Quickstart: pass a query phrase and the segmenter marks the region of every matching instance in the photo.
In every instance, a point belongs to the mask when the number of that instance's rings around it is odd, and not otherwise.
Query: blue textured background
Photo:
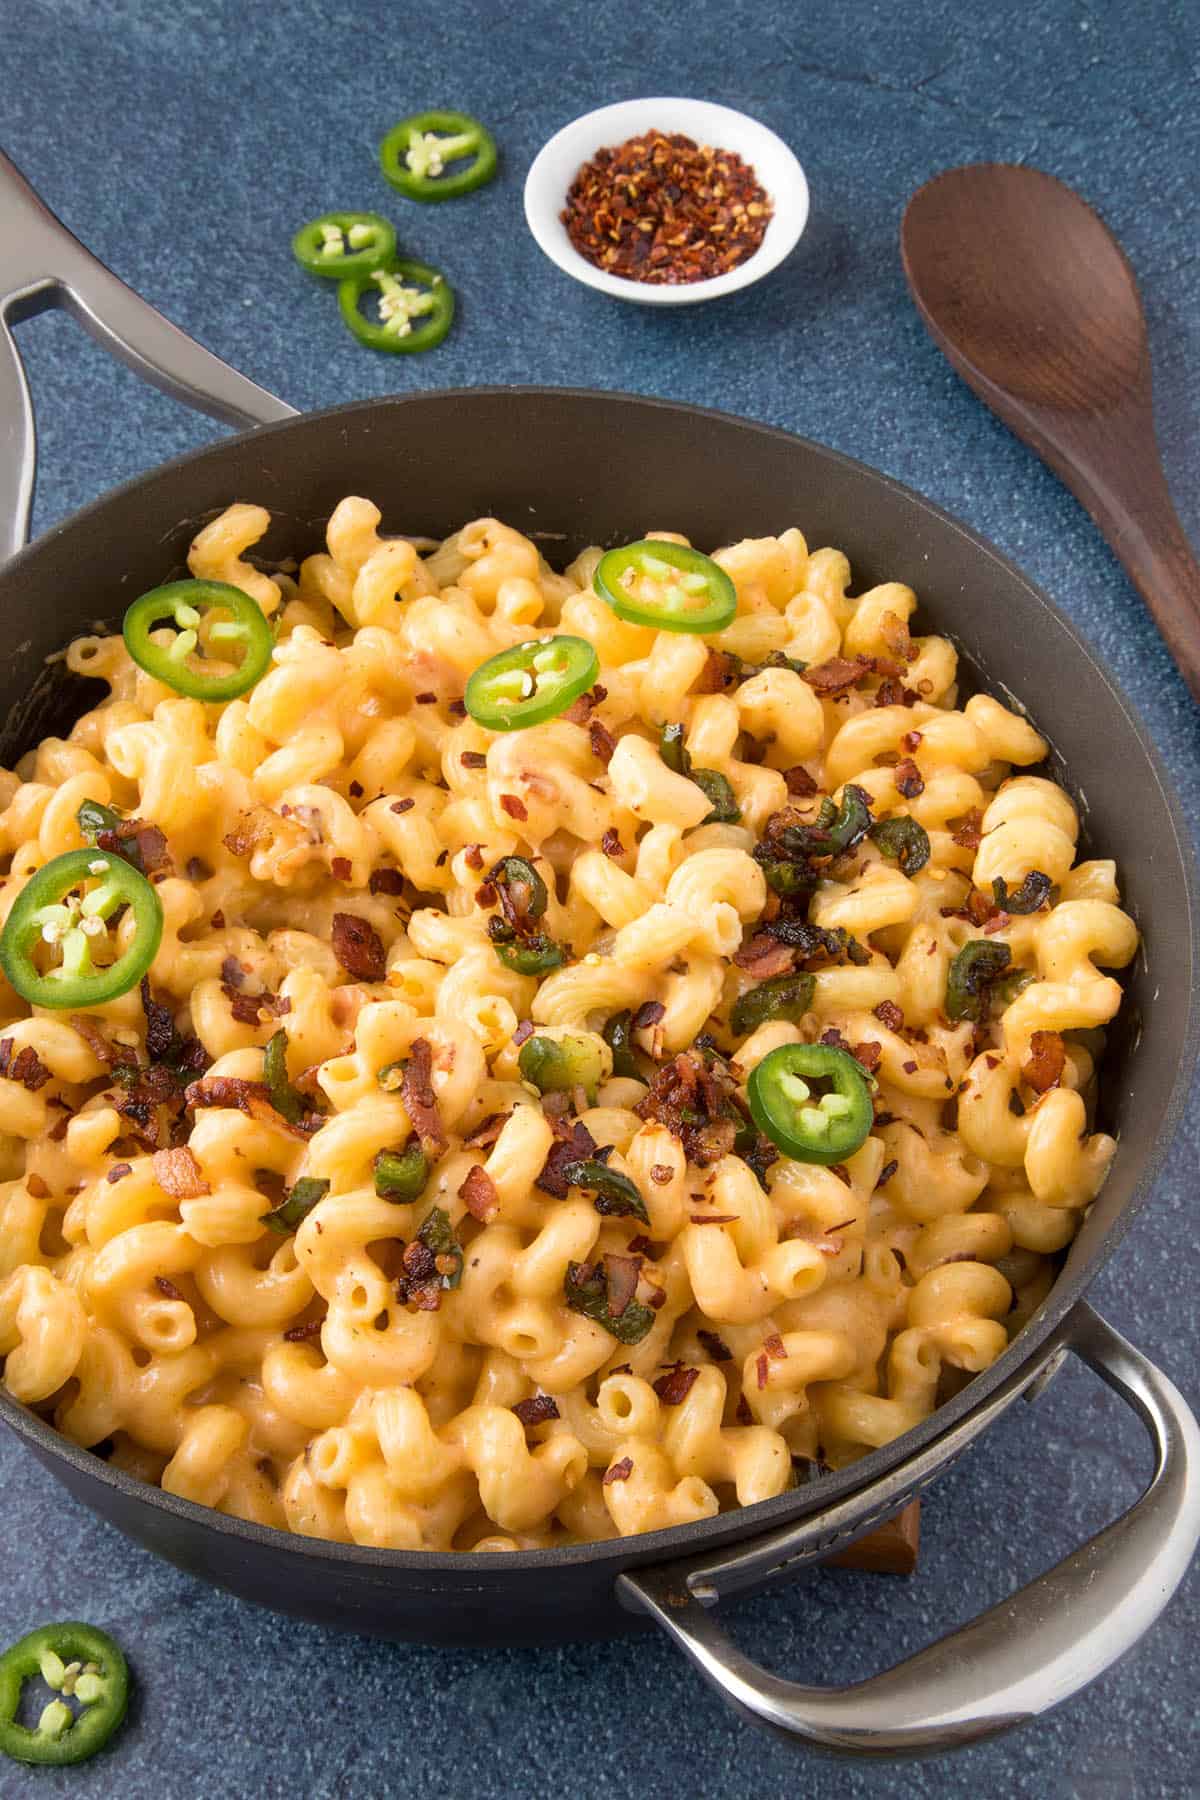
[[[898,5],[699,0],[687,7],[572,0],[500,7],[458,0],[428,9],[341,0],[242,9],[231,0],[27,0],[4,17],[0,138],[53,207],[121,275],[222,356],[303,408],[424,384],[525,381],[617,387],[705,402],[799,430],[898,475],[992,537],[1070,610],[1144,713],[1192,813],[1200,797],[1197,716],[1130,587],[1079,508],[954,378],[919,326],[901,279],[896,230],[907,195],[941,167],[986,158],[1032,162],[1080,187],[1124,241],[1146,292],[1165,456],[1184,523],[1200,541],[1199,28],[1194,0]],[[1147,1643],[1085,1696],[1041,1725],[953,1761],[878,1770],[805,1760],[734,1720],[662,1642],[493,1654],[388,1648],[285,1622],[226,1598],[146,1556],[76,1507],[11,1441],[1,1441],[0,1643],[47,1618],[81,1615],[109,1627],[128,1647],[139,1682],[131,1721],[112,1753],[66,1777],[0,1772],[0,1793],[128,1797],[590,1794],[668,1787],[693,1796],[992,1795],[1109,1800],[1200,1792],[1195,1677],[1200,1583],[1194,1575]],[[555,128],[598,102],[652,92],[696,93],[753,111],[793,144],[812,181],[813,219],[796,255],[762,285],[732,300],[678,314],[621,306],[572,283],[545,263],[522,223],[520,184],[533,153]],[[782,1592],[728,1609],[741,1640],[777,1667],[811,1680],[850,1681],[923,1644],[1050,1564],[1130,1502],[1146,1469],[1139,1427],[1089,1376],[1067,1372],[1035,1408],[1012,1411],[926,1501],[921,1569],[911,1581],[817,1571]],[[39,528],[149,465],[208,439],[214,428],[138,385],[57,315],[21,328],[43,443]],[[292,267],[287,241],[299,222],[332,206],[380,208],[398,221],[403,246],[444,268],[461,295],[460,322],[433,357],[370,357],[343,333],[332,298]],[[1197,1129],[1179,1138],[1157,1198],[1094,1291],[1106,1314],[1199,1398],[1195,1333]],[[501,179],[468,202],[418,210],[392,195],[375,171],[374,146],[392,121],[439,103],[479,113],[502,144]]]

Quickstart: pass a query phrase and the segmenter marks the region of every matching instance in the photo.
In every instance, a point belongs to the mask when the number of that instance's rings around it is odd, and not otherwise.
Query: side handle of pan
[[[1083,1303],[1056,1333],[1050,1366],[1069,1350],[1078,1356],[1138,1413],[1153,1443],[1156,1464],[1148,1488],[1128,1511],[1051,1570],[953,1634],[879,1675],[849,1686],[821,1688],[789,1682],[755,1664],[736,1647],[707,1609],[719,1598],[786,1565],[813,1559],[814,1521],[803,1522],[736,1549],[680,1565],[624,1573],[618,1583],[623,1604],[650,1614],[736,1711],[799,1745],[829,1753],[872,1758],[924,1757],[969,1745],[1038,1716],[1074,1695],[1130,1650],[1154,1622],[1182,1580],[1200,1538],[1200,1427],[1178,1390],[1156,1367]],[[829,1549],[830,1513],[815,1523]]]
[[[245,377],[180,330],[97,260],[44,204],[9,158],[0,150],[0,562],[20,548],[27,540],[36,468],[36,441],[32,404],[11,326],[55,306],[68,311],[102,346],[156,386],[191,407],[237,426],[264,424],[294,416],[294,409]]]

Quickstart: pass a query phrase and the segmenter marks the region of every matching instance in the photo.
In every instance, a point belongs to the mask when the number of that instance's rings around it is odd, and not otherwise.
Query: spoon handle
[[[1021,433],[1085,506],[1147,605],[1193,696],[1200,701],[1200,567],[1177,513],[1166,480],[1148,402],[1139,399],[1102,416],[1031,420]]]

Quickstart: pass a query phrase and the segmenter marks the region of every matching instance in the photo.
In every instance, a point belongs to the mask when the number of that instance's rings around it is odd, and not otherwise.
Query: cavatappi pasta
[[[75,641],[67,662],[112,690],[64,739],[46,739],[0,779],[1,914],[49,859],[84,845],[78,808],[92,800],[140,822],[165,925],[147,983],[81,1017],[0,995],[0,1347],[7,1389],[72,1438],[175,1494],[295,1533],[383,1547],[496,1551],[647,1531],[758,1501],[898,1436],[997,1356],[1041,1301],[1115,1150],[1090,1124],[1094,1060],[1137,940],[1108,860],[1076,861],[1077,811],[1063,790],[1034,773],[1047,745],[1023,717],[983,694],[957,705],[955,650],[944,637],[909,635],[915,594],[892,582],[851,599],[846,557],[791,530],[716,553],[738,593],[733,622],[706,637],[624,623],[592,588],[598,549],[556,574],[526,537],[493,519],[475,520],[428,554],[381,534],[375,505],[348,498],[296,576],[264,574],[244,559],[269,524],[262,508],[235,504],[196,537],[191,572],[244,589],[278,628],[271,669],[245,696],[217,705],[183,697],[133,664],[119,635]],[[745,1080],[781,1044],[844,1046],[874,1085],[871,1132],[842,1166],[788,1160],[746,1122]],[[600,681],[564,714],[522,730],[489,732],[463,711],[466,679],[496,652],[554,630],[596,646]],[[505,857],[531,864],[547,890],[539,930],[563,960],[533,975],[502,961]],[[566,1047],[593,1079],[540,1094],[519,1061],[530,1036]],[[866,800],[874,833],[822,860],[819,825],[852,787]],[[732,1029],[738,998],[781,976],[801,977],[805,1007]],[[659,733],[676,723],[692,767],[725,778],[737,821],[711,823],[712,795],[664,759]],[[1008,946],[1004,972],[993,955],[955,1018],[946,1009],[965,945]],[[879,824],[906,817],[922,827],[927,855],[899,855]],[[284,1049],[291,1120],[264,1084],[264,1047]],[[380,1170],[409,1150],[427,1179],[389,1196]],[[624,1213],[577,1178],[581,1160],[637,1205]],[[812,854],[782,869],[762,848],[801,841]],[[263,1218],[301,1192],[294,1231]]]

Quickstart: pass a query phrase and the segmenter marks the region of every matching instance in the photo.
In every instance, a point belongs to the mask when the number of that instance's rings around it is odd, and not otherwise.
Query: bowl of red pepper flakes
[[[538,245],[560,269],[586,285],[620,299],[650,305],[692,304],[738,291],[775,269],[797,244],[808,218],[809,193],[804,171],[790,148],[761,122],[720,104],[677,97],[654,97],[609,104],[572,121],[547,142],[529,169],[524,197],[527,222]]]

